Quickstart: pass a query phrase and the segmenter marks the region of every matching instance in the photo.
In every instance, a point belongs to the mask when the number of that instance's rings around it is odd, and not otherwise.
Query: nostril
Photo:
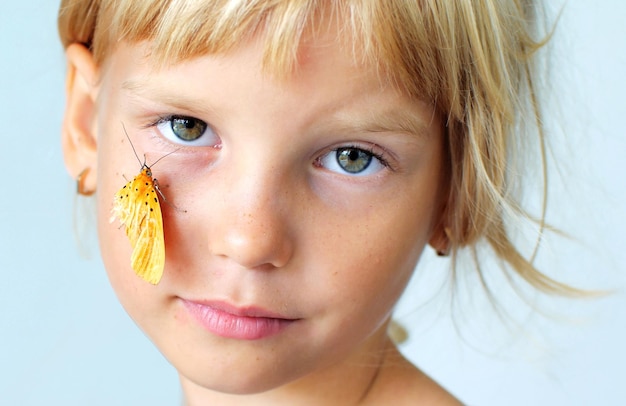
[[[277,266],[271,263],[264,263],[264,264],[257,266],[253,268],[249,268],[249,269],[253,269],[262,272],[269,272],[277,269],[283,267],[281,266]]]

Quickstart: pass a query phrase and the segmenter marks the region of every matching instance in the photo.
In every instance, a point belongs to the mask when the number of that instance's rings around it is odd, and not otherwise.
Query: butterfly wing
[[[131,264],[137,275],[152,284],[158,284],[162,276],[164,267],[165,256],[165,252],[162,226],[155,216],[150,215],[145,217],[136,243],[134,246],[131,260]]]
[[[165,253],[162,215],[158,198],[154,186],[153,180],[149,174],[149,168],[144,168],[141,173],[128,183],[114,196],[111,222],[117,217],[126,228],[126,233],[133,249],[131,260],[131,265],[137,275],[152,284],[157,284],[162,277],[165,259]]]

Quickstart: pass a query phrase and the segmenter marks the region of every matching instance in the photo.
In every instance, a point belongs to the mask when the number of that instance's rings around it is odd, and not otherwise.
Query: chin
[[[272,377],[270,373],[259,370],[256,373],[246,374],[236,368],[232,368],[217,374],[219,375],[214,377],[215,370],[209,374],[201,376],[180,373],[180,379],[185,392],[195,386],[195,389],[206,390],[219,393],[233,395],[252,395],[270,391],[274,389],[288,384],[291,380],[278,377]]]

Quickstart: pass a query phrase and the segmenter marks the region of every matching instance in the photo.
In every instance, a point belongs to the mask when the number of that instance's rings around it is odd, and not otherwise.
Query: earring
[[[84,196],[88,196],[92,195],[95,191],[96,190],[86,190],[84,184],[84,180],[86,176],[89,171],[89,168],[85,168],[77,177],[76,181],[77,193],[80,195]]]
[[[436,250],[436,254],[440,257],[445,257],[449,256],[450,252],[451,232],[450,228],[446,227],[444,227],[444,232],[446,241],[445,242],[445,247]]]

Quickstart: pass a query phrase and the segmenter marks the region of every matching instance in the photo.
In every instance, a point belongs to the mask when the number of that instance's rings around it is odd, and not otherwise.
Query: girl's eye
[[[331,151],[319,159],[319,164],[327,169],[335,172],[358,176],[364,176],[373,174],[383,169],[386,165],[385,161],[379,156],[372,152],[356,147],[342,147]]]
[[[165,138],[172,142],[189,146],[212,146],[218,144],[218,138],[204,121],[192,117],[184,116],[170,116],[159,120],[156,127]]]

